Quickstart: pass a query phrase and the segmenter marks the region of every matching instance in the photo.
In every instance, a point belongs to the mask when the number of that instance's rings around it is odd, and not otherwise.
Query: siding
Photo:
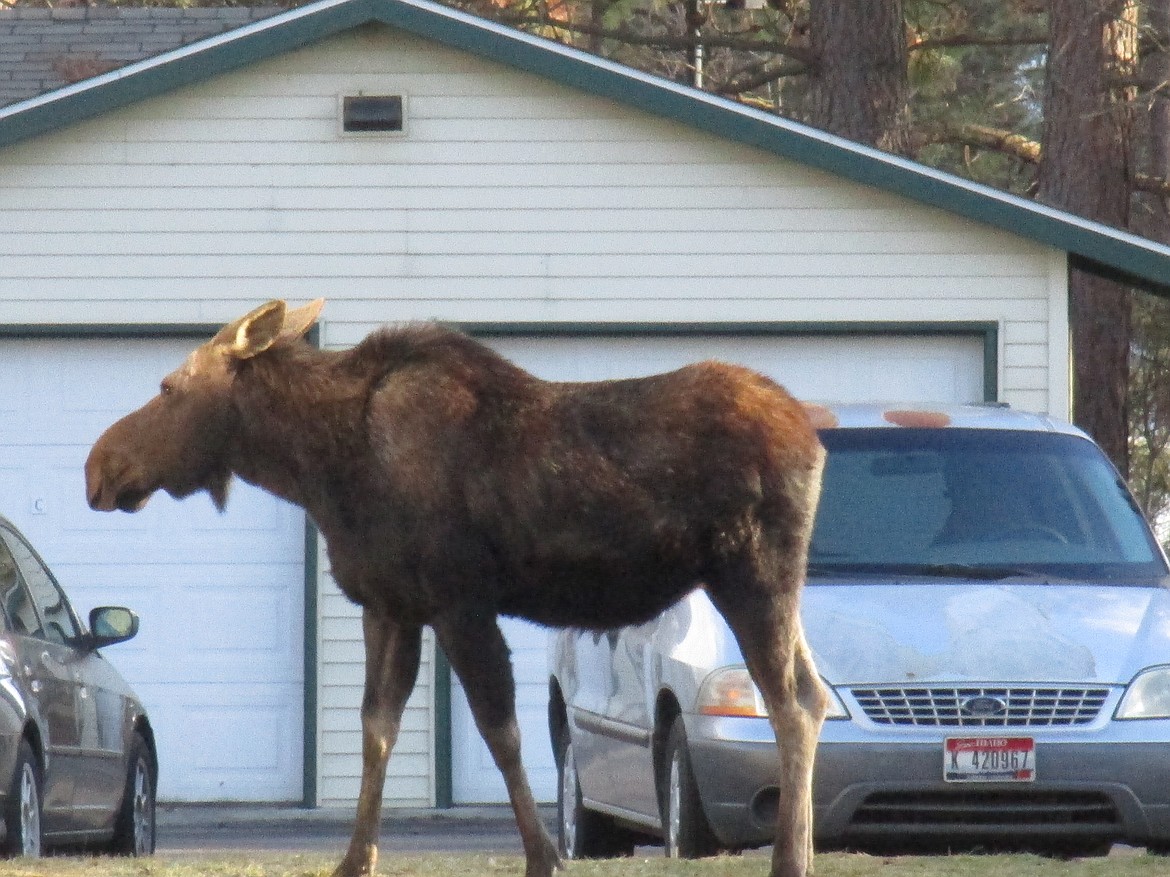
[[[0,297],[9,323],[189,323],[226,321],[263,299],[328,297],[321,341],[331,348],[351,345],[380,323],[419,318],[474,322],[647,322],[994,321],[1000,326],[999,395],[1013,404],[1067,415],[1068,357],[1063,254],[992,229],[381,27],[373,25],[1,152]],[[357,792],[362,651],[358,618],[322,569],[320,578],[318,788],[322,805],[352,801]],[[388,803],[415,806],[433,802],[433,664],[430,647],[385,787]],[[404,135],[342,135],[337,119],[340,94],[404,94],[408,129]]]
[[[364,652],[361,637],[360,612],[339,592],[328,571],[323,542],[319,552],[324,567],[319,605],[318,653],[319,657],[318,803],[325,806],[350,804],[357,799],[361,775],[360,701],[362,697]],[[434,806],[432,759],[434,748],[434,645],[428,630],[417,684],[408,702],[386,780],[385,801],[392,806]]]

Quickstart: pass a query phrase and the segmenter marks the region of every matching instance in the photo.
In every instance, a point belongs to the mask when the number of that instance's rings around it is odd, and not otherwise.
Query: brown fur
[[[803,877],[811,863],[811,768],[825,698],[800,629],[798,608],[824,453],[803,407],[769,379],[737,366],[708,362],[637,380],[565,384],[540,381],[464,335],[430,324],[376,332],[350,351],[316,351],[299,338],[316,318],[321,302],[292,311],[273,301],[226,327],[165,381],[160,395],[114,425],[96,442],[86,466],[88,496],[94,509],[136,511],[157,488],[181,497],[205,488],[221,506],[232,473],[306,508],[326,540],[335,580],[347,596],[362,607],[368,671],[363,706],[363,778],[353,839],[337,875],[372,872],[385,767],[418,666],[422,626],[430,624],[464,684],[479,728],[505,777],[527,855],[527,877],[546,877],[560,861],[538,817],[522,766],[510,663],[495,617],[514,614],[546,625],[604,629],[646,621],[690,591],[704,585],[732,628],[769,707],[782,754],[781,801],[772,871],[775,877]]]

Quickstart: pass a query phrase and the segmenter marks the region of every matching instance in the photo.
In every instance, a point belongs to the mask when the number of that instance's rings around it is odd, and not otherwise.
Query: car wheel
[[[26,740],[22,740],[19,748],[16,768],[10,787],[4,815],[6,828],[6,836],[3,848],[6,855],[11,856],[38,857],[42,856],[42,807],[41,794],[42,780],[40,767],[32,748]]]
[[[115,824],[115,830],[110,849],[117,854],[133,856],[146,856],[154,854],[156,837],[155,800],[156,781],[154,763],[149,749],[144,739],[137,732],[133,738],[129,753],[127,778],[121,806]]]
[[[566,728],[562,733],[563,738],[558,763],[559,774],[557,806],[560,852],[565,859],[592,859],[633,855],[634,838],[603,815],[584,808],[579,784],[573,747]]]
[[[690,859],[713,855],[718,852],[718,843],[708,824],[691,767],[682,716],[676,717],[671,727],[667,742],[662,800],[665,852],[668,857]]]

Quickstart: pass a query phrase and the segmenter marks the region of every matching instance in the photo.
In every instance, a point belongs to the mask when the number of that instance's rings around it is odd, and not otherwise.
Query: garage
[[[196,342],[189,338],[7,338],[0,340],[0,380],[7,389],[0,404],[0,512],[14,521],[44,556],[84,617],[93,605],[130,605],[143,620],[138,638],[105,651],[144,701],[155,729],[160,757],[160,797],[166,800],[299,800],[302,793],[304,544],[304,513],[240,482],[234,484],[227,512],[220,516],[203,493],[180,503],[159,493],[140,515],[98,514],[86,507],[82,466],[91,443],[106,426],[156,393],[159,379],[178,365]]]
[[[711,358],[747,364],[775,378],[801,399],[843,401],[980,402],[989,397],[985,374],[994,372],[993,334],[970,327],[919,327],[912,335],[903,330],[814,333],[756,327],[751,334],[737,333],[732,326],[721,332],[679,334],[667,327],[652,333],[486,335],[485,340],[502,353],[543,378],[570,381],[633,377],[674,369],[689,362]],[[509,618],[501,623],[511,651],[517,686],[517,710],[521,725],[524,762],[537,799],[550,802],[556,799],[556,771],[547,731],[547,701],[546,630]],[[452,803],[502,803],[508,801],[503,782],[475,726],[458,680],[452,679]]]
[[[425,0],[320,0],[236,28],[231,9],[17,9],[4,14],[29,48],[3,60],[15,74],[35,64],[101,72],[68,85],[54,80],[0,108],[0,171],[6,190],[0,237],[0,371],[9,394],[0,404],[0,508],[29,533],[83,607],[118,601],[142,613],[143,633],[110,654],[146,699],[159,733],[164,800],[299,800],[310,806],[351,806],[361,783],[363,657],[360,613],[337,589],[323,542],[306,538],[304,514],[239,484],[222,518],[202,496],[178,504],[157,496],[142,516],[96,515],[85,508],[79,469],[90,441],[115,417],[143,402],[199,336],[274,297],[295,304],[326,297],[317,339],[323,349],[347,349],[386,322],[436,319],[472,330],[542,376],[567,380],[646,374],[710,356],[754,365],[809,399],[993,400],[1066,418],[1069,410],[1068,273],[1071,262],[1165,286],[1170,250],[719,98],[639,73]],[[503,790],[429,637],[383,790],[387,806],[414,807],[501,800]],[[541,798],[552,799],[552,760],[545,732],[545,635],[509,625],[520,685],[527,761]],[[143,31],[221,15],[226,19],[197,32],[220,35],[132,61],[107,53]],[[373,131],[346,127],[345,97],[382,96],[386,127]]]

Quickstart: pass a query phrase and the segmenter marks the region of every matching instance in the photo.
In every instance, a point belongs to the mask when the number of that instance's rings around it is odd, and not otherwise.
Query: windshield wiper
[[[965,578],[983,580],[999,580],[1019,577],[1033,579],[1048,579],[1053,577],[1034,569],[1008,566],[986,566],[970,564],[952,563],[954,564],[935,564],[909,565],[904,570],[905,574],[951,578]]]
[[[806,574],[810,576],[824,577],[843,576],[850,577],[855,576],[878,575],[884,574],[890,571],[888,567],[878,564],[867,563],[809,562]]]
[[[1011,566],[987,566],[957,563],[945,564],[896,564],[815,562],[808,565],[808,575],[818,577],[846,576],[850,577],[868,575],[929,577],[995,581],[1013,578],[1022,578],[1045,581],[1065,581],[1063,577],[1038,570]]]

